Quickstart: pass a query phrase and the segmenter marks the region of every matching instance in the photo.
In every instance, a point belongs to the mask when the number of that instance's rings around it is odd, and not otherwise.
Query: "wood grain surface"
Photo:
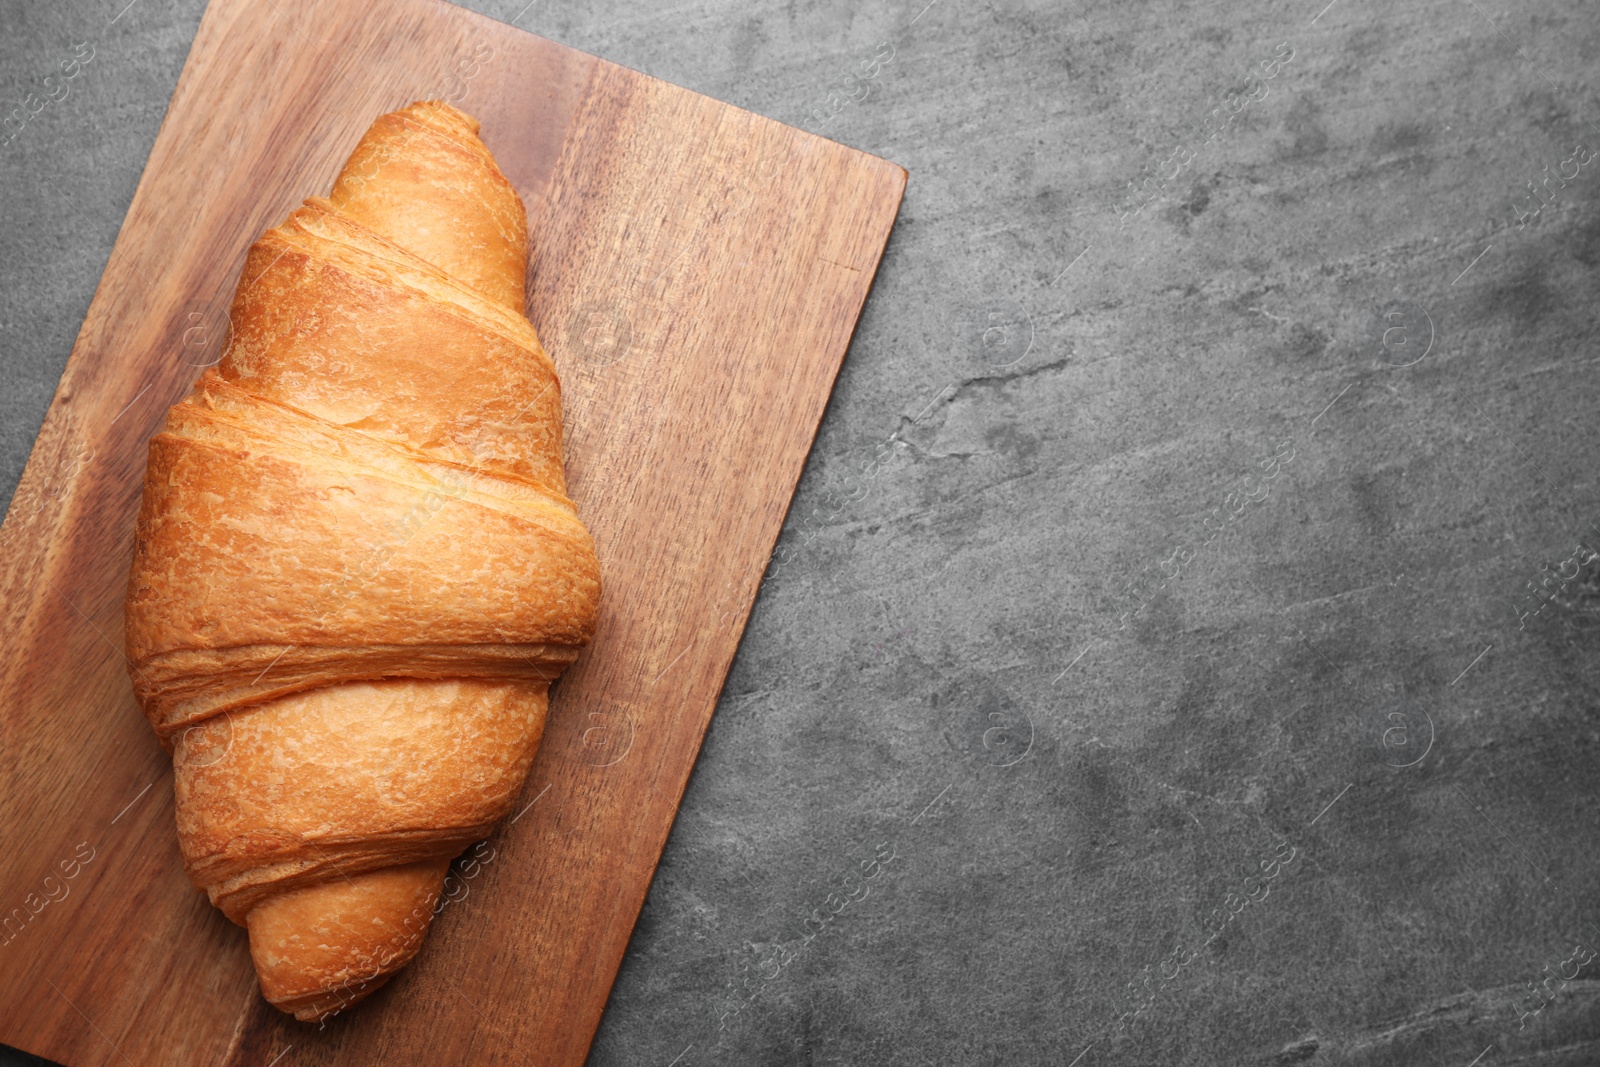
[[[902,196],[902,168],[441,3],[215,0],[204,18],[155,146],[0,535],[0,710],[4,859],[0,861],[0,947],[0,1041],[70,1064],[579,1063],[584,1059]],[[598,639],[556,688],[549,727],[516,817],[462,870],[418,960],[364,1005],[320,1029],[282,1016],[259,999],[244,937],[185,880],[175,843],[169,763],[135,705],[122,652],[122,603],[149,436],[227,341],[227,309],[247,245],[307,196],[321,194],[374,116],[423,97],[447,97],[482,121],[484,139],[528,205],[533,245],[528,313],[563,375],[571,492],[597,539],[606,586]]]

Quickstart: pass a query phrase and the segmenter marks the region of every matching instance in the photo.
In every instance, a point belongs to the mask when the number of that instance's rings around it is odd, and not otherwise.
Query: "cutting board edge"
[[[649,83],[653,87],[666,87],[678,92],[686,92],[715,103],[752,120],[759,125],[775,125],[846,151],[871,162],[896,169],[902,174],[902,191],[910,173],[905,167],[893,161],[853,146],[712,96],[695,89],[690,89],[635,67],[599,56],[578,47],[466,8],[447,0],[427,0],[431,5],[462,13],[469,19],[493,24],[497,27],[561,46],[592,61],[624,69]],[[897,199],[895,217],[899,213]]]

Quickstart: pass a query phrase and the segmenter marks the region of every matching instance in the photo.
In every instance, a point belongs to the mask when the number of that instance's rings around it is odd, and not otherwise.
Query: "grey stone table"
[[[596,1064],[1585,1064],[1600,1058],[1600,909],[1595,909],[1600,601],[1595,352],[1600,229],[1600,97],[1591,81],[1600,9],[1558,0],[1111,2],[1104,0],[805,0],[656,7],[634,0],[481,0],[471,6],[545,35],[900,162],[912,174],[905,205],[592,1052]],[[80,39],[98,42],[87,76],[1,148],[0,493],[10,496],[107,256],[200,17],[201,0],[115,1],[5,2],[0,99],[10,109]]]

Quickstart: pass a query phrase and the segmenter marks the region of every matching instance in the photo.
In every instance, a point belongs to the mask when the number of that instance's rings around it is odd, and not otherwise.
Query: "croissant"
[[[523,310],[527,247],[525,206],[482,142],[477,121],[442,102],[421,102],[379,118],[361,139],[326,199],[312,198],[250,248],[232,304],[227,347],[151,441],[126,606],[127,650],[137,699],[173,760],[177,830],[186,873],[230,919],[244,927],[265,999],[302,1020],[321,1019],[369,995],[415,955],[433,917],[450,862],[510,812],[545,728],[548,687],[593,635],[602,583],[592,540],[565,491],[559,379]]]

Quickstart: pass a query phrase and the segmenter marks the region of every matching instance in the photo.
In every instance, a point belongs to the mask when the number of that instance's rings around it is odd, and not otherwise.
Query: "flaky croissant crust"
[[[378,119],[360,142],[327,199],[312,199],[249,249],[233,304],[228,348],[152,439],[127,601],[127,646],[137,696],[162,742],[174,755],[180,844],[188,873],[234,921],[246,925],[267,999],[303,1018],[318,1018],[364,996],[406,962],[418,948],[450,859],[509,813],[543,733],[548,685],[592,637],[601,585],[592,541],[567,495],[561,459],[561,398],[554,366],[522,312],[527,243],[525,208],[462,112],[426,101]]]

